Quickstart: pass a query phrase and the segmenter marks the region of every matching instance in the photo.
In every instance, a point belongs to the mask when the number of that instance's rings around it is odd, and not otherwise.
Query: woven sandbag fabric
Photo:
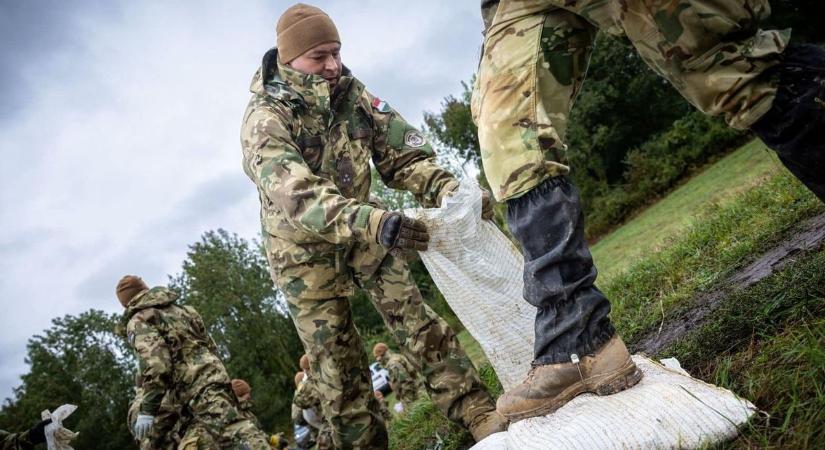
[[[606,397],[587,394],[578,397],[549,416],[528,419],[512,424],[507,432],[494,434],[472,448],[480,450],[506,449],[697,448],[735,437],[738,427],[757,411],[753,405],[728,391],[692,378],[682,370],[670,369],[641,356],[633,356],[644,375],[642,381],[634,388]],[[455,193],[445,198],[439,209],[409,210],[405,212],[427,222],[431,237],[429,250],[419,253],[434,281],[462,323],[479,343],[506,390],[521,383],[529,369],[533,354],[533,329],[535,309],[522,299],[523,258],[517,248],[490,222],[481,220],[481,191],[473,181],[464,181]]]
[[[553,414],[524,420],[511,424],[507,432],[499,433],[475,445],[472,450],[511,450],[588,449],[694,449],[731,439],[737,435],[737,426],[746,422],[757,410],[751,403],[739,398],[729,391],[692,378],[681,371],[670,369],[642,356],[633,356],[634,360],[645,374],[639,384],[631,389],[612,395],[603,397],[587,394],[578,396]]]
[[[431,237],[428,251],[420,252],[421,258],[437,286],[468,331],[479,343],[498,376],[504,388],[508,389],[521,382],[530,367],[534,343],[533,328],[535,309],[522,299],[523,258],[520,252],[492,222],[481,220],[481,191],[476,183],[464,180],[457,191],[443,199],[441,208],[405,211],[407,215],[412,215],[426,222]]]

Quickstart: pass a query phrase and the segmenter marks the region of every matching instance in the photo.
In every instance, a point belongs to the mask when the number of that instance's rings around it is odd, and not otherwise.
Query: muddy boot
[[[770,148],[775,150],[783,164],[821,200],[825,203],[825,49],[814,45],[804,44],[790,44],[784,53],[782,63],[776,67],[779,79],[778,90],[771,109],[750,128]]]
[[[638,383],[643,375],[632,360],[621,338],[615,336],[593,355],[576,356],[571,354],[572,362],[542,365],[534,367],[522,384],[506,392],[497,401],[497,411],[513,422],[527,418],[550,414],[581,393],[590,392],[599,395],[609,395],[631,387]]]
[[[488,412],[477,415],[471,422],[468,427],[475,441],[479,442],[488,436],[494,433],[506,431],[509,421],[495,410],[493,410]]]

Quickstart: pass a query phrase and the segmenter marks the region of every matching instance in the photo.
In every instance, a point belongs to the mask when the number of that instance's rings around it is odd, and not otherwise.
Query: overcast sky
[[[8,397],[27,369],[24,362],[26,339],[48,328],[52,318],[96,308],[112,312],[121,310],[114,295],[115,282],[126,273],[139,274],[151,284],[161,284],[179,270],[188,246],[208,230],[222,228],[251,239],[258,234],[258,203],[254,187],[242,172],[239,139],[240,119],[249,97],[248,84],[264,52],[274,44],[276,18],[294,2],[272,1],[217,2],[4,0],[0,4],[0,181],[0,302],[0,399]],[[343,60],[372,92],[389,102],[414,124],[422,124],[422,111],[437,111],[444,96],[461,93],[460,81],[470,79],[477,62],[481,24],[477,0],[446,1],[339,0],[314,2],[334,19],[341,35]]]

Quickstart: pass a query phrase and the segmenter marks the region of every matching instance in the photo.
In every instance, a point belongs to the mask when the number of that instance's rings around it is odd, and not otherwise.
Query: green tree
[[[124,339],[113,332],[120,316],[96,310],[91,310],[76,316],[69,315],[52,320],[52,326],[41,335],[36,335],[28,340],[26,361],[30,366],[29,372],[22,377],[22,385],[14,389],[14,399],[7,399],[0,413],[0,428],[17,431],[27,429],[39,420],[42,409],[53,409],[65,403],[77,405],[78,409],[66,422],[67,427],[81,433],[73,443],[75,448],[120,450],[135,447],[126,423],[128,405],[134,394],[134,378],[136,362]]]
[[[653,72],[641,59],[632,47],[625,41],[600,33],[597,37],[586,80],[571,113],[569,129],[567,133],[568,157],[572,169],[571,176],[579,187],[586,205],[610,185],[621,182],[625,167],[624,161],[628,152],[671,126],[673,122],[691,111],[691,107],[670,84]]]
[[[297,368],[297,361],[303,351],[293,325],[286,312],[285,306],[269,275],[267,263],[258,244],[249,242],[223,230],[206,232],[199,241],[190,246],[180,274],[170,278],[170,287],[179,291],[183,302],[196,308],[200,313],[218,347],[225,365],[231,377],[244,379],[252,385],[256,415],[266,430],[279,430],[289,426],[289,416],[293,387],[293,378]]]

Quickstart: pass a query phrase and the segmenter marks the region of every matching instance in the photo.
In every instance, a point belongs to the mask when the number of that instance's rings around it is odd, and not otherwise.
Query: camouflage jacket
[[[321,412],[321,397],[318,389],[317,384],[313,378],[308,378],[299,385],[294,394],[293,403],[301,409],[315,409],[320,416]]]
[[[0,429],[0,450],[28,450],[36,448],[28,439],[28,432],[16,433],[9,433]]]
[[[294,425],[299,426],[307,425],[306,421],[303,417],[302,412],[303,410],[293,402],[291,406],[291,418]]]
[[[156,415],[149,435],[139,442],[140,449],[174,450],[178,447],[181,429],[185,427],[181,416],[181,406],[174,400],[174,392],[168,391],[161,401],[161,405]],[[130,432],[134,433],[134,425],[145,395],[141,380],[136,388],[135,396],[129,406],[127,414],[127,424]]]
[[[222,363],[217,356],[215,343],[209,336],[200,316],[192,307],[175,305],[177,294],[164,287],[156,287],[139,294],[130,301],[123,318],[129,343],[136,351],[139,359],[144,395],[139,411],[154,416],[158,414],[164,394],[173,390],[181,405],[185,405],[202,389],[213,384],[229,385],[230,380]]]
[[[259,428],[261,428],[260,422],[258,421],[257,417],[254,413],[254,401],[250,398],[251,399],[243,400],[237,399],[238,407],[238,411],[241,417],[245,419],[249,420]]]
[[[382,359],[381,364],[389,373],[390,383],[392,388],[396,393],[398,399],[404,402],[409,402],[414,401],[418,394],[420,383],[416,375],[417,371],[405,356],[388,350]]]
[[[321,396],[318,387],[317,381],[313,377],[308,377],[299,385],[294,394],[293,399],[293,406],[300,408],[303,421],[314,428],[318,428],[322,429],[327,422],[324,417],[321,405]],[[311,423],[303,411],[307,410],[317,418],[317,422]]]
[[[433,150],[421,133],[411,126],[385,102],[366,91],[364,85],[345,69],[333,93],[329,89],[329,83],[320,76],[300,73],[277,62],[277,49],[271,49],[264,57],[262,66],[253,77],[250,89],[253,94],[244,115],[241,132],[244,171],[257,186],[261,207],[260,216],[267,255],[278,285],[289,295],[299,295],[305,298],[325,298],[350,294],[354,291],[347,277],[321,276],[305,276],[323,265],[339,275],[355,243],[378,246],[373,230],[384,211],[368,204],[371,179],[370,160],[388,187],[410,191],[424,207],[439,204],[441,196],[458,185],[453,176],[436,164]]]

